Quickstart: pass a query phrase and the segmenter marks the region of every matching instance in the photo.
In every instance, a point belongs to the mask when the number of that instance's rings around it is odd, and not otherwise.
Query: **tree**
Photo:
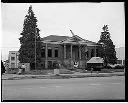
[[[102,27],[103,31],[102,33],[101,31],[100,41],[99,39],[98,43],[103,43],[102,46],[103,47],[99,47],[98,54],[99,56],[104,58],[106,65],[107,63],[114,64],[118,61],[117,60],[115,48],[115,46],[112,41],[110,37],[110,32],[109,34],[108,26],[106,25],[104,25],[103,29]]]
[[[20,45],[19,54],[19,61],[22,63],[30,63],[31,67],[35,67],[36,69],[36,66],[39,66],[36,64],[40,63],[41,59],[40,61],[41,55],[41,40],[39,32],[40,31],[37,27],[37,20],[33,11],[32,10],[32,6],[30,6],[28,12],[28,13],[25,17],[24,23],[23,26],[23,30],[21,34],[19,35],[23,36],[19,38],[21,46]]]
[[[6,72],[2,59],[1,62],[1,76],[4,72],[5,74],[5,70]]]

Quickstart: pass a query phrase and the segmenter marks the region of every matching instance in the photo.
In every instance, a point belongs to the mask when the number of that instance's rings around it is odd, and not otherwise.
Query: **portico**
[[[87,56],[88,49],[87,44],[83,39],[78,37],[75,35],[74,36],[65,40],[61,42],[62,47],[63,45],[63,50],[64,56],[63,60],[65,64],[69,64],[69,62],[72,67],[74,64],[74,63],[78,63],[78,67],[80,68],[86,65],[85,63],[88,57]],[[91,53],[89,52],[90,57],[91,57]],[[97,50],[93,50],[95,51]],[[95,53],[97,52],[93,52]],[[93,54],[95,55],[97,54]]]
[[[76,45],[71,43],[72,44],[64,44],[64,52],[63,50],[64,54],[64,59],[70,59],[75,61],[76,60],[80,60],[81,58],[81,45],[79,44]],[[66,50],[69,49],[69,45],[70,46],[70,50]]]

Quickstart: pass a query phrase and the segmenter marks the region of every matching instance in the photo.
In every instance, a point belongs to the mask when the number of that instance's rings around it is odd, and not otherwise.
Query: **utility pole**
[[[35,70],[36,68],[36,27],[35,29]]]

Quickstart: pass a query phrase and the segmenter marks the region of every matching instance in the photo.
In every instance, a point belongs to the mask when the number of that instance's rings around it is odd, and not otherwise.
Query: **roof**
[[[93,57],[88,61],[86,62],[89,63],[103,63],[104,62],[103,58],[99,57]]]
[[[87,43],[96,44],[96,42],[93,42],[82,38],[77,35],[74,35],[75,37],[80,39],[82,41]]]
[[[43,40],[56,41],[61,41],[67,38],[69,38],[69,36],[62,36],[54,35],[50,35],[41,39]]]
[[[11,53],[15,53],[19,54],[19,52],[17,51],[9,51],[10,55]]]
[[[69,43],[76,44],[86,44],[88,46],[93,46],[98,44],[95,42],[91,42],[93,41],[86,40],[82,38],[77,35],[73,35],[72,37],[66,36],[50,35],[41,39],[45,44],[45,42],[49,43],[53,42],[51,43],[55,42],[55,44],[61,44],[59,43],[64,44],[71,44]]]
[[[64,39],[66,40],[61,41],[61,43],[70,44],[68,43],[77,44],[85,44],[89,46],[97,45],[97,43],[95,42],[91,42],[93,41],[86,40],[82,38],[77,35],[72,35],[74,36]]]
[[[94,45],[98,43],[87,40],[84,39],[87,44]]]

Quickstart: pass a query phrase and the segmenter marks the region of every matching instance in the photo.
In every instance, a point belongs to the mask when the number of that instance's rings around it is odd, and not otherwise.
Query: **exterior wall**
[[[9,59],[8,57],[9,61],[9,68],[18,68],[18,62],[19,64],[18,55],[19,55],[18,51],[9,51]],[[11,59],[14,58],[14,60]]]
[[[54,62],[59,62],[59,63],[64,65],[65,67],[69,68],[69,69],[74,67],[74,62],[78,62],[78,68],[86,68],[87,64],[86,63],[91,57],[91,51],[94,50],[94,52],[93,56],[95,56],[95,51],[96,47],[94,46],[90,46],[86,47],[86,46],[73,45],[72,48],[72,60],[71,57],[71,44],[66,45],[66,58],[64,58],[64,53],[65,55],[64,49],[64,45],[60,44],[54,44],[48,43],[50,44],[47,44],[48,49],[50,47],[52,50],[52,57],[47,57],[47,61],[46,58],[46,54],[45,52],[45,57],[42,57],[41,60],[42,61],[41,64],[39,64],[42,70],[43,69],[47,67],[48,68],[53,68],[48,66],[50,65],[48,64],[51,64],[53,66]],[[18,68],[18,62],[19,64],[18,55],[19,55],[18,51],[10,51],[9,54],[9,68]],[[58,47],[58,57],[55,57],[55,48]],[[42,46],[45,47],[46,50],[46,44],[44,43],[43,42]],[[88,49],[88,58],[85,53]],[[75,60],[73,56],[75,52],[76,53]],[[15,63],[14,67],[12,67],[11,63]],[[14,57],[15,59],[16,60],[11,60],[11,57]],[[81,53],[81,57],[80,55]]]
[[[125,60],[117,60],[117,64],[125,65]]]
[[[78,62],[79,68],[86,68],[86,63],[91,57],[91,53],[92,49],[96,49],[95,48],[94,46],[89,46],[87,47],[88,51],[89,55],[88,53],[88,57],[85,56],[85,50],[86,52],[85,47],[86,49],[85,45],[84,47],[80,47],[78,45],[72,46],[72,54],[75,53],[76,53],[75,60],[73,56],[71,60],[71,45],[66,45],[66,59],[64,59],[64,45],[54,44],[47,44],[48,49],[50,47],[52,50],[52,57],[47,57],[47,59],[46,61],[46,56],[43,58],[40,59],[42,60],[41,64],[39,64],[41,68],[41,69],[46,68],[45,66],[46,64],[48,68],[53,68],[48,66],[51,64],[52,67],[54,63],[55,62],[59,62],[61,64],[65,65],[65,67],[69,68],[73,68],[74,64],[74,62]],[[18,62],[19,64],[18,56],[18,52],[16,51],[10,51],[9,54],[9,68],[18,68]],[[58,57],[55,57],[55,48],[58,47]],[[45,47],[46,50],[46,44],[44,43],[41,45]],[[16,60],[11,60],[11,57],[14,57],[15,59]],[[15,65],[13,66],[10,64],[14,63]],[[80,52],[81,52],[81,59],[79,53]],[[80,50],[79,52],[79,47],[80,49]],[[46,63],[47,62],[47,65]]]
[[[123,65],[125,65],[125,60],[123,60]]]
[[[80,60],[79,63],[79,68],[86,68],[86,62],[88,61],[84,60]]]
[[[74,64],[74,62],[78,62],[79,68],[86,68],[86,64],[87,66],[86,62],[91,58],[91,54],[92,50],[94,51],[92,56],[96,56],[95,52],[96,48],[95,46],[90,46],[86,47],[85,45],[81,46],[77,45],[73,45],[72,48],[72,60],[71,57],[71,44],[66,45],[66,58],[64,58],[64,53],[65,55],[64,49],[64,45],[54,44],[47,44],[48,49],[50,47],[52,50],[52,57],[47,57],[47,61],[45,56],[43,59],[42,57],[42,63],[41,67],[42,69],[47,67],[49,68],[53,68],[48,66],[50,65],[51,63],[52,67],[54,62],[59,62],[59,63],[64,65],[65,67],[69,68],[73,68]],[[58,47],[58,57],[55,57],[55,48]],[[88,56],[87,58],[85,53],[88,49]],[[45,43],[41,44],[45,47],[46,47],[46,44]],[[75,56],[75,60],[73,56],[75,52],[76,53]],[[81,53],[81,58],[80,56]]]
[[[84,47],[82,48],[87,48],[85,49],[83,50],[85,51],[81,52],[81,60],[79,62],[79,68],[86,68],[87,67],[87,63],[85,63],[93,57],[96,56],[96,51],[95,50],[98,48],[94,46],[88,46],[86,47],[88,48]],[[87,55],[86,53],[86,57],[84,53],[86,52],[87,53],[86,50],[87,49],[88,53]],[[94,51],[92,56],[91,55],[92,49]]]
[[[53,67],[53,63],[57,61],[57,62],[61,62],[59,61],[61,60],[63,56],[62,49],[61,45],[55,44],[47,44],[48,49],[50,47],[52,50],[52,57],[47,57],[47,61],[46,59],[46,55],[44,58],[41,58],[42,62],[41,63],[41,67],[42,69],[47,67],[44,66],[46,65],[50,65],[45,63],[48,62],[46,63],[51,63],[51,64]],[[55,57],[55,48],[58,47],[58,57]],[[44,43],[41,45],[45,47],[46,50],[46,44]],[[50,67],[48,66],[47,66],[48,68]],[[51,68],[52,68],[52,67],[51,67]]]
[[[19,67],[20,66],[24,64],[26,66],[25,71],[30,71],[30,63],[19,63]]]
[[[70,45],[66,45],[66,58],[69,59],[71,58],[71,46]]]
[[[100,71],[103,66],[103,63],[87,63],[87,70],[91,70],[89,69],[93,68],[93,71]]]
[[[93,49],[94,51],[94,53],[92,57],[96,56],[95,53],[95,49],[98,47],[93,46],[89,46],[87,47],[89,51],[89,58],[88,59],[92,58],[91,57],[91,53]]]

